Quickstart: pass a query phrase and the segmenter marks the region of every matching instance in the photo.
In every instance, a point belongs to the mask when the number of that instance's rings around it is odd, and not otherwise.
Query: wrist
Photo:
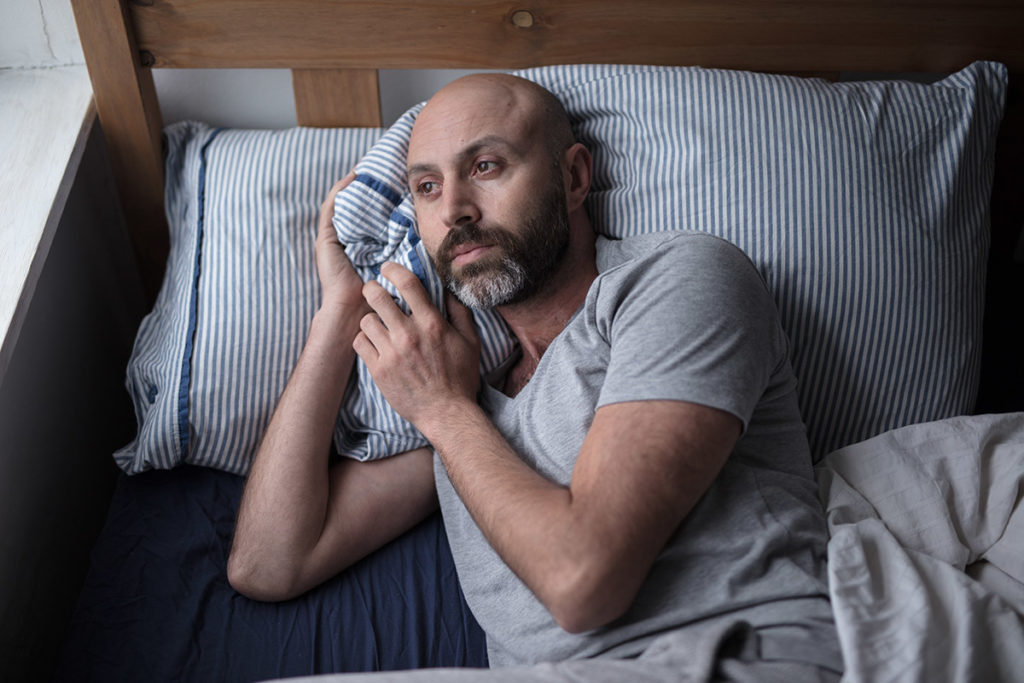
[[[315,313],[310,326],[310,338],[319,337],[328,337],[335,343],[351,344],[359,331],[360,320],[363,313],[344,306],[338,306],[322,305]]]
[[[482,409],[474,399],[457,397],[433,403],[429,411],[418,422],[417,427],[426,439],[438,450],[442,449],[450,439],[463,440],[471,435],[482,424],[490,427],[491,422]]]

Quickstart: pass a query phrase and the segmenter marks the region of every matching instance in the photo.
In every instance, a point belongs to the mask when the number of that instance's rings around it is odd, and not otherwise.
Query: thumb
[[[449,321],[456,330],[466,338],[478,343],[479,341],[474,319],[472,312],[450,292],[445,290],[445,302]]]

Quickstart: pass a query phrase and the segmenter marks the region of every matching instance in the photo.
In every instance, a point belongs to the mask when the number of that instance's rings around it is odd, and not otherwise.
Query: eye
[[[498,169],[498,162],[491,160],[480,160],[475,163],[474,168],[475,175],[486,175]]]
[[[429,180],[424,180],[416,185],[415,191],[418,196],[428,197],[436,193],[439,189],[439,185],[437,182]]]

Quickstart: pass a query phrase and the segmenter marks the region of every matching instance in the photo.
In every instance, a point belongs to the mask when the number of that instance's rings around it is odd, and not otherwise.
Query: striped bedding
[[[1002,110],[1006,75],[1003,65],[979,62],[937,83],[879,82],[830,83],[820,80],[706,69],[615,66],[548,67],[519,72],[558,93],[574,122],[577,137],[595,152],[594,188],[588,206],[597,230],[610,237],[624,237],[654,230],[691,229],[709,231],[740,246],[755,262],[776,298],[800,383],[799,398],[815,457],[895,427],[970,412],[977,390],[989,227],[987,209],[992,176],[992,149]],[[415,216],[403,181],[405,148],[418,106],[401,117],[357,168],[358,180],[336,199],[335,227],[365,278],[376,277],[394,296],[398,293],[376,271],[383,260],[394,259],[415,270],[427,258],[415,233]],[[377,444],[415,445],[415,430],[390,409],[361,364],[357,399],[349,405],[354,435],[343,444],[354,457],[379,458],[394,452]],[[476,314],[484,348],[483,371],[490,371],[509,355],[513,343],[496,313]],[[425,285],[441,307],[441,285],[427,263]]]
[[[280,394],[304,344],[310,320],[319,303],[319,284],[315,273],[314,242],[319,205],[333,181],[347,173],[380,136],[380,129],[219,130],[194,121],[170,125],[164,135],[168,152],[166,163],[166,200],[171,238],[171,252],[163,286],[153,309],[140,327],[126,377],[140,429],[134,441],[113,455],[118,465],[129,473],[193,463],[240,474],[245,473]]]
[[[588,207],[599,230],[612,237],[666,229],[703,229],[736,243],[754,260],[776,298],[798,376],[801,406],[816,457],[895,427],[970,412],[978,384],[993,145],[1005,97],[1006,71],[1001,64],[980,62],[933,84],[870,81],[842,83],[734,71],[634,66],[547,67],[521,72],[559,94],[573,119],[578,137],[595,151],[595,185]],[[338,234],[364,277],[377,277],[380,262],[394,258],[419,272],[437,302],[441,289],[419,242],[403,179],[405,146],[417,107],[388,130],[217,131],[199,123],[176,124],[168,130],[167,202],[173,246],[164,288],[140,331],[127,377],[139,421],[138,437],[114,456],[128,473],[189,463],[244,473],[299,351],[319,296],[312,252],[317,207],[330,184],[358,162],[359,178],[336,200]],[[381,458],[423,443],[423,438],[388,407],[361,365],[339,417],[336,443],[341,453],[362,459]],[[484,369],[500,363],[513,344],[497,315],[477,315],[485,344]]]

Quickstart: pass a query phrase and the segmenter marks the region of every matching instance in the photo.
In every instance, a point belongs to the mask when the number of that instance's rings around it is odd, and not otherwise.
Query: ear
[[[582,143],[575,143],[565,152],[564,159],[567,168],[566,189],[567,208],[571,212],[580,207],[589,193],[592,176],[593,162],[588,149]]]

